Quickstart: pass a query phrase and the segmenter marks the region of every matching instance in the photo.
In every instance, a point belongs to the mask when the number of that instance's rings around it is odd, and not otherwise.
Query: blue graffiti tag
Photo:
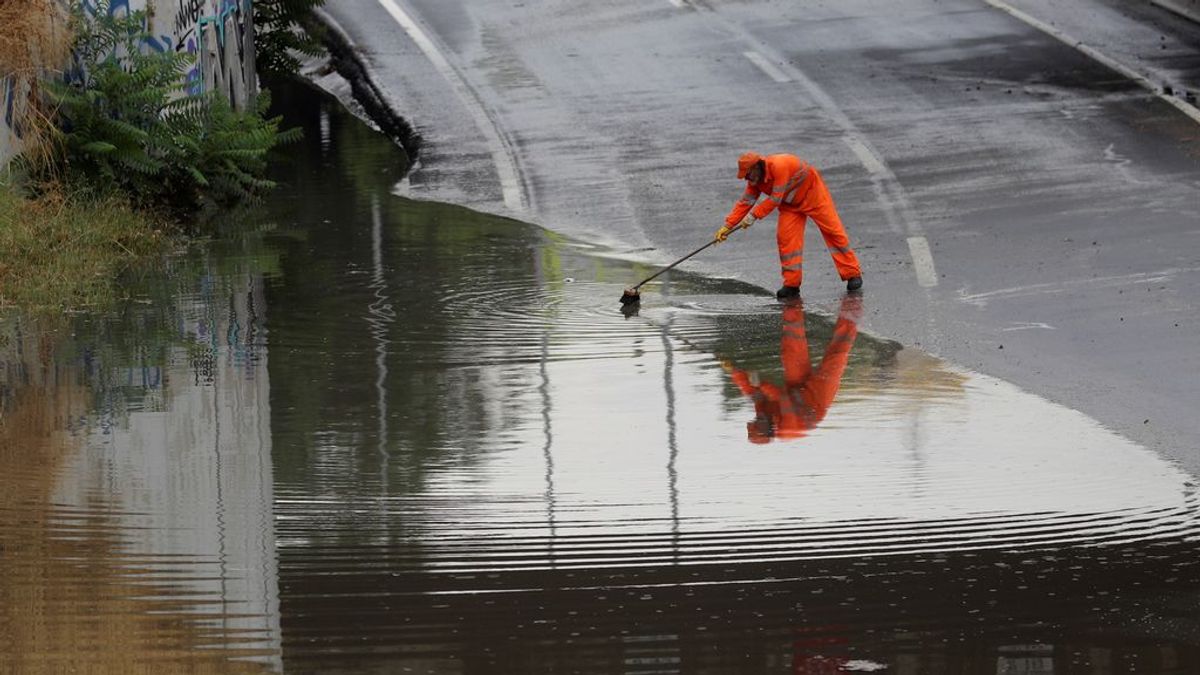
[[[110,16],[117,16],[119,11],[123,8],[126,16],[132,13],[132,9],[130,5],[130,0],[112,0],[109,4],[107,14]],[[98,7],[98,2],[91,0],[82,0],[81,7],[86,14],[93,16],[97,15]]]

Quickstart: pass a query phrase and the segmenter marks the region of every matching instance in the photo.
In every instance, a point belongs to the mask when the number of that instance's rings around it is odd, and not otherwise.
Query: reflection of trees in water
[[[94,453],[87,418],[95,419],[94,402],[120,395],[97,390],[96,372],[117,369],[113,363],[99,364],[92,355],[81,358],[70,355],[95,353],[82,344],[64,341],[65,330],[51,331],[33,322],[10,318],[0,353],[4,374],[0,437],[0,604],[0,671],[36,674],[58,672],[131,673],[181,671],[200,673],[263,672],[266,666],[230,658],[259,658],[270,653],[250,646],[228,647],[228,636],[210,626],[211,610],[197,614],[197,597],[187,584],[171,580],[155,557],[171,552],[139,549],[127,528],[131,525],[153,526],[152,513],[130,517],[121,503],[121,495],[105,490],[106,481],[81,483],[76,504],[62,503],[74,490],[65,473]],[[177,570],[187,570],[185,558],[170,564]],[[121,378],[110,376],[101,379],[108,383]]]
[[[420,487],[429,463],[472,463],[478,455],[475,441],[489,432],[497,404],[491,375],[466,363],[444,367],[465,330],[453,296],[487,295],[488,289],[533,283],[532,228],[454,206],[398,200],[388,194],[403,173],[405,157],[389,141],[340,110],[326,110],[330,145],[309,144],[283,172],[277,209],[300,226],[275,238],[284,255],[283,275],[287,283],[270,286],[272,343],[304,345],[296,351],[278,350],[272,359],[273,407],[287,413],[275,429],[290,440],[277,459],[280,480],[305,484],[318,479],[326,490],[339,488],[328,472],[334,467],[346,475],[378,475],[381,462],[388,461],[389,494],[404,494]],[[302,92],[291,92],[285,109],[291,124],[301,124],[309,137],[319,138],[323,102]],[[388,373],[381,392],[375,388],[381,367]],[[387,343],[385,362],[378,362],[380,341]],[[388,412],[382,425],[377,410],[385,400]],[[386,305],[390,320],[381,323],[378,309]],[[373,211],[382,222],[378,232],[372,225]],[[347,483],[345,490],[356,494],[362,486]],[[377,439],[382,428],[389,438]]]

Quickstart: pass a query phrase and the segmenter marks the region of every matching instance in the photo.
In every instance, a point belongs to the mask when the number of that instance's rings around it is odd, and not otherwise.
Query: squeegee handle
[[[654,279],[692,257],[718,242],[715,238],[697,249],[686,255],[660,270],[651,276],[645,279],[632,288],[636,291],[643,285]]]

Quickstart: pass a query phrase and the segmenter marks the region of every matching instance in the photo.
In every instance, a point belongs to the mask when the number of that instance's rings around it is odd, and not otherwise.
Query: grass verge
[[[13,307],[35,312],[55,312],[102,309],[118,297],[116,283],[121,273],[139,261],[166,250],[169,239],[152,217],[134,209],[117,197],[96,197],[49,188],[35,198],[25,196],[10,182],[0,178],[0,308]]]

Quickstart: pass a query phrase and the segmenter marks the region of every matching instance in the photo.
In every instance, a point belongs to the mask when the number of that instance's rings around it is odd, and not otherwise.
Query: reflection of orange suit
[[[799,438],[822,421],[835,397],[857,333],[856,317],[859,299],[852,295],[844,299],[832,337],[818,368],[814,372],[810,361],[802,306],[797,301],[784,307],[781,354],[784,371],[784,387],[770,383],[757,383],[749,373],[736,368],[731,371],[732,381],[755,403],[756,419],[747,424],[749,440],[758,443],[767,443],[772,437]]]
[[[793,641],[792,666],[792,675],[839,675],[846,672],[846,666],[850,664],[845,658],[823,655],[821,652],[842,650],[847,641],[840,633],[845,629],[840,626],[825,626],[814,629],[805,628],[797,629],[797,638]],[[827,633],[837,631],[823,636],[812,634],[816,632]]]

